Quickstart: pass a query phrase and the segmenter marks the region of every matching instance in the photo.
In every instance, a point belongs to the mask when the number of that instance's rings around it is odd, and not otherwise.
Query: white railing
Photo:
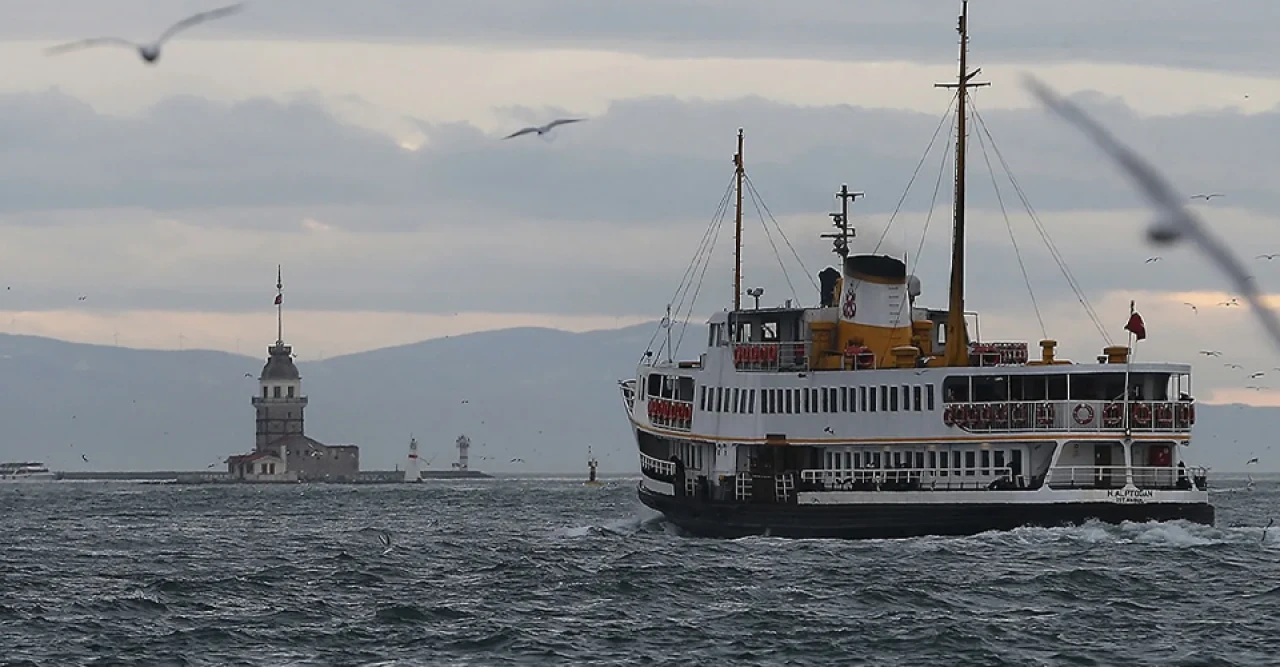
[[[731,346],[731,353],[735,368],[740,371],[771,371],[807,369],[809,364],[809,344],[801,341],[793,342],[752,342],[736,343]]]
[[[1001,401],[997,402],[949,402],[944,405],[941,418],[946,425],[973,432],[1046,431],[1086,432],[1123,431],[1125,424],[1124,403],[1119,401]],[[1150,433],[1155,432],[1186,433],[1195,422],[1195,403],[1191,401],[1129,401],[1129,425],[1132,432]]]
[[[674,477],[676,470],[674,462],[669,461],[665,461],[640,453],[640,460],[642,472],[650,472],[661,476]]]
[[[649,421],[653,425],[681,431],[687,431],[691,430],[694,407],[693,402],[664,398],[651,397],[646,401]]]
[[[1048,486],[1055,489],[1092,488],[1120,488],[1125,486],[1128,473],[1126,467],[1122,465],[1099,466],[1095,465],[1077,465],[1073,466],[1055,466],[1050,469],[1047,481]],[[1141,489],[1176,489],[1180,487],[1188,489],[1195,488],[1195,479],[1207,477],[1207,469],[1200,467],[1195,468],[1164,466],[1157,467],[1135,466],[1131,468],[1134,487]]]
[[[819,484],[824,491],[838,491],[869,490],[882,491],[905,490],[987,490],[998,482],[1003,482],[1006,488],[1026,488],[1026,480],[1021,476],[1013,476],[1011,467],[992,467],[968,469],[913,468],[891,469],[811,469],[801,471],[801,481]]]

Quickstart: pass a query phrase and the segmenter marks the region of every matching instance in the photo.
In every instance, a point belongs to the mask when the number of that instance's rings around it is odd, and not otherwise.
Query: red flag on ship
[[[1146,339],[1145,323],[1140,315],[1135,311],[1132,312],[1128,321],[1124,328],[1135,336],[1135,340],[1140,341]]]
[[[275,297],[274,304],[277,305],[281,305],[282,303],[282,296],[283,295],[279,294]]]

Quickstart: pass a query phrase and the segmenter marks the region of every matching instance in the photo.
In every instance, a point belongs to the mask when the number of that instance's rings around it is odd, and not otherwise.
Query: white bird
[[[1216,357],[1221,355],[1220,351],[1203,350],[1199,353],[1208,356],[1212,356]]]
[[[95,46],[114,45],[136,49],[144,61],[149,64],[154,64],[160,56],[162,45],[180,31],[198,24],[235,13],[244,8],[244,2],[196,14],[180,21],[165,30],[155,42],[147,44],[140,44],[116,37],[103,37],[86,39],[51,47],[45,51],[49,56]]]
[[[505,137],[504,140],[532,133],[536,133],[539,137],[546,134],[559,125],[585,121],[585,118],[572,118],[570,119],[558,119],[541,126],[533,126],[524,128]]]
[[[1144,263],[1151,263],[1160,261],[1163,257],[1155,256],[1157,257],[1152,257],[1147,259]]]
[[[1218,304],[1225,307],[1236,307],[1240,305],[1237,299],[1233,297],[1230,301],[1222,302]]]
[[[1233,363],[1226,363],[1225,362],[1224,367],[1235,369],[1241,369],[1242,367],[1241,365]]]
[[[1274,259],[1280,257],[1280,253],[1273,253],[1271,254],[1263,254],[1256,256],[1256,259],[1265,259],[1269,261]]]
[[[1241,263],[1219,239],[1211,235],[1199,218],[1182,205],[1182,198],[1154,168],[1130,149],[1121,143],[1074,104],[1060,97],[1041,82],[1028,75],[1025,86],[1050,110],[1079,129],[1126,173],[1158,213],[1157,219],[1147,230],[1147,238],[1156,244],[1170,244],[1187,237],[1235,284],[1275,346],[1280,349],[1280,320],[1272,310],[1264,304],[1261,295]]]
[[[1222,197],[1226,195],[1219,193],[1209,193],[1207,194],[1196,194],[1191,196],[1190,198],[1195,199],[1202,199],[1207,201],[1214,197]]]
[[[1266,372],[1254,372],[1248,377],[1251,379],[1255,379],[1259,377],[1265,376]]]
[[[1183,302],[1183,305],[1187,305],[1189,307],[1198,315],[1198,308],[1193,304],[1189,302]]]

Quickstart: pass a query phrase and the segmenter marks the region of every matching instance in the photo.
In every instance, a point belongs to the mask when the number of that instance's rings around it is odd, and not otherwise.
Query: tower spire
[[[946,328],[944,361],[947,366],[968,366],[968,339],[964,320],[965,176],[967,101],[967,90],[972,87],[989,86],[988,82],[972,82],[972,78],[980,72],[981,67],[970,73],[967,69],[967,0],[963,0],[957,30],[960,36],[958,77],[956,83],[938,83],[935,87],[957,89],[957,137],[954,194],[954,227],[951,266],[949,308]]]
[[[274,302],[277,310],[278,332],[277,345],[283,345],[282,322],[282,278],[281,265],[278,264],[277,271],[277,295]]]

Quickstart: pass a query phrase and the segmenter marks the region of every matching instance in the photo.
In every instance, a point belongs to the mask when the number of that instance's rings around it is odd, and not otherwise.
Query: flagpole
[[[1130,368],[1134,352],[1133,348],[1134,340],[1133,342],[1134,334],[1131,328],[1127,328],[1128,334],[1128,348],[1126,356],[1126,365],[1124,379],[1124,433],[1126,440],[1130,439],[1131,433],[1130,410],[1130,398],[1131,390],[1129,382],[1130,380]],[[1135,303],[1131,299],[1130,308],[1130,320],[1135,312]]]

